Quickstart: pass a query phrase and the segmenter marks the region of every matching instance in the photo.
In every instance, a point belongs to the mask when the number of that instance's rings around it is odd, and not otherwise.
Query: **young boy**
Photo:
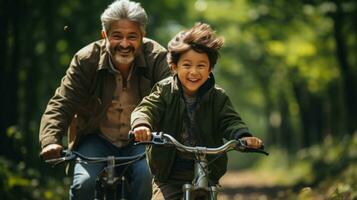
[[[212,71],[218,59],[218,50],[223,46],[223,38],[217,37],[209,25],[202,23],[197,23],[189,30],[178,33],[168,44],[168,62],[175,75],[161,81],[154,86],[150,95],[144,98],[131,115],[131,124],[137,141],[146,141],[150,139],[152,130],[159,131],[172,135],[180,142],[189,146],[196,146],[217,147],[223,145],[223,137],[228,140],[241,138],[247,141],[248,146],[252,148],[258,148],[262,147],[262,141],[256,137],[252,137],[242,119],[234,109],[226,93],[216,85]],[[147,148],[147,158],[151,171],[154,176],[153,199],[180,199],[182,195],[182,184],[191,182],[193,178],[194,166],[193,158],[189,155],[179,152],[173,147],[161,147],[152,145]],[[226,171],[227,163],[227,157],[225,155],[213,161],[210,167],[210,180],[216,184]],[[209,162],[215,157],[208,156]]]

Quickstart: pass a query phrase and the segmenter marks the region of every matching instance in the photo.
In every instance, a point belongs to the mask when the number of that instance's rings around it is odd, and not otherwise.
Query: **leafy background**
[[[179,31],[190,27],[199,20],[208,23],[226,40],[219,62],[214,71],[217,77],[217,82],[226,89],[235,106],[254,134],[264,139],[267,148],[271,153],[270,157],[230,154],[230,163],[229,167],[231,171],[248,169],[254,173],[273,180],[270,190],[284,185],[280,197],[267,194],[266,198],[319,199],[356,199],[357,118],[357,45],[356,30],[357,2],[350,0],[298,0],[294,1],[274,0],[269,1],[261,0],[140,0],[149,15],[148,37],[155,39],[165,46],[172,36]],[[61,0],[63,1],[1,0],[0,5],[0,106],[0,199],[67,199],[67,192],[70,181],[61,168],[52,168],[45,164],[38,156],[40,149],[38,141],[39,120],[49,99],[63,76],[74,53],[88,43],[100,38],[100,15],[111,1]]]

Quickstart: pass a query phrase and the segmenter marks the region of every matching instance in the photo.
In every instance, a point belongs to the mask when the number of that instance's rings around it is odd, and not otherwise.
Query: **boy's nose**
[[[191,68],[190,73],[193,74],[197,74],[198,72],[197,68],[196,67],[192,67],[194,68]]]

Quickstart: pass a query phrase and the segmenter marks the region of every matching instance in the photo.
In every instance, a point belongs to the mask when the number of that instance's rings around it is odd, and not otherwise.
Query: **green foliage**
[[[16,126],[10,126],[12,127],[8,127],[7,132],[7,137],[12,138],[15,140],[20,140],[22,139],[22,135],[21,133]]]
[[[54,179],[53,173],[43,174],[37,169],[30,168],[23,162],[18,163],[14,163],[0,156],[0,189],[1,187],[0,194],[1,199],[11,200],[24,199],[40,199],[55,200],[68,199],[68,190],[69,180],[68,178],[58,179]],[[47,174],[47,178],[44,179],[40,177],[42,176],[46,177]],[[56,170],[64,170],[59,168]]]
[[[357,133],[352,137],[347,137],[342,140],[336,140],[331,137],[327,137],[322,144],[316,145],[299,151],[296,155],[290,156],[285,152],[280,149],[272,150],[270,156],[266,159],[261,159],[256,168],[262,177],[270,177],[278,185],[284,185],[298,189],[297,194],[287,192],[286,196],[298,196],[298,199],[304,200],[311,199],[353,199],[357,197]]]
[[[27,197],[27,198],[31,197],[31,192],[30,194],[31,189],[35,189],[36,185],[36,179],[34,176],[33,179],[24,176],[25,174],[23,170],[24,163],[17,165],[6,159],[2,158],[0,158],[0,173],[1,185],[3,189],[1,191],[1,196],[4,196],[6,200],[7,199],[19,199],[22,197]]]
[[[8,181],[9,177],[9,173],[10,173],[6,166],[6,161],[2,158],[0,158],[0,188],[3,188],[0,191],[0,197],[2,197],[2,199],[10,199],[11,193],[9,192],[10,188]]]
[[[287,185],[296,183],[321,185],[321,189],[331,194],[331,198],[339,198],[344,195],[355,198],[356,173],[351,166],[355,166],[356,150],[351,143],[352,137],[341,140],[341,144],[334,141],[356,132],[356,88],[357,82],[356,35],[355,22],[357,3],[351,0],[341,1],[314,0],[310,1],[258,0],[139,0],[149,15],[149,22],[147,36],[158,41],[164,46],[178,31],[191,27],[197,20],[211,24],[226,41],[221,51],[221,56],[214,71],[218,82],[227,92],[236,108],[254,135],[263,138],[271,156],[264,159],[267,170],[273,171],[277,181]],[[48,166],[41,166],[38,157],[38,128],[41,114],[65,72],[74,53],[87,44],[101,38],[100,15],[111,1],[85,1],[79,0],[45,1],[16,0],[0,2],[0,91],[3,96],[0,103],[3,107],[0,113],[0,147],[1,151],[0,168],[0,199],[65,199],[67,194],[68,179],[64,185],[60,176],[48,177],[41,172],[48,170]],[[251,167],[260,156],[232,154],[230,156],[230,169]],[[305,188],[299,195],[300,200],[316,196],[315,188]],[[333,174],[340,174],[343,179],[338,178]],[[298,154],[294,155],[297,150],[302,148]],[[333,135],[326,139],[326,135]]]

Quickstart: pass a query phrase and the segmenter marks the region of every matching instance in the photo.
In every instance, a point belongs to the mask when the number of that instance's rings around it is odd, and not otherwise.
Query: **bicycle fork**
[[[195,174],[194,180],[192,184],[184,184],[183,186],[184,200],[191,200],[196,199],[196,197],[200,198],[200,196],[204,196],[208,197],[209,200],[217,200],[218,190],[219,189],[215,186],[209,186],[208,181],[209,180],[208,175],[209,177],[208,171],[209,173],[208,166],[208,162],[205,156],[206,155],[199,155],[196,159],[194,168],[195,172],[194,174]]]
[[[111,160],[108,160],[107,167],[105,167],[96,180],[95,193],[95,200],[113,200],[117,199],[117,194],[116,189],[117,183],[119,179],[115,174],[116,174],[115,169],[115,158],[114,156],[110,156]],[[121,196],[121,199],[125,199],[125,197]],[[123,178],[121,181],[125,182],[125,178],[123,181]],[[122,195],[126,195],[124,194],[122,193]]]
[[[197,189],[196,189],[191,185],[193,184],[184,184],[183,187],[183,199],[186,200],[192,200],[196,199],[196,194],[194,193],[197,193]],[[206,196],[207,199],[210,200],[217,200],[218,194],[218,187],[214,186],[210,186],[208,192],[207,190],[205,191],[207,195]]]

